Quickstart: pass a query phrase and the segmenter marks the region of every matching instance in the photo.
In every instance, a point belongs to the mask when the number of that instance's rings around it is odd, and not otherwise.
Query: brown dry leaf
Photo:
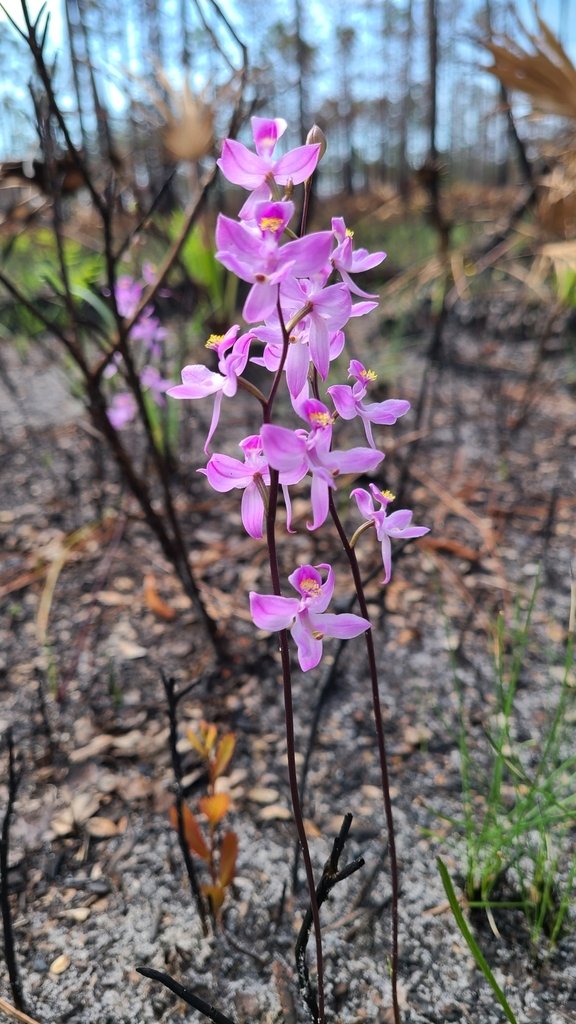
[[[50,824],[52,831],[62,837],[69,835],[96,813],[100,805],[101,796],[85,793],[74,796],[69,806],[59,811]]]
[[[431,730],[426,727],[421,725],[409,726],[404,730],[403,738],[406,743],[411,746],[416,746],[431,739],[432,735]]]
[[[264,821],[275,820],[290,820],[292,817],[292,813],[288,807],[278,804],[274,804],[263,808],[259,811],[258,816],[259,819]]]
[[[125,593],[121,593],[117,591],[109,590],[105,590],[97,592],[96,597],[99,603],[107,607],[124,606],[129,605],[133,602],[133,598]]]
[[[430,550],[444,551],[471,562],[477,561],[481,556],[481,552],[475,549],[469,547],[456,540],[446,538],[426,537],[418,540],[418,546]]]
[[[530,33],[520,24],[535,52],[530,53],[506,35],[501,36],[501,43],[497,44],[490,40],[485,40],[483,44],[493,56],[494,64],[486,70],[497,77],[507,89],[518,90],[530,96],[534,109],[543,113],[576,119],[576,69],[558,40],[543,20],[537,15],[540,36],[536,36]]]
[[[385,593],[385,606],[388,611],[393,612],[398,612],[400,605],[401,595],[404,590],[408,589],[409,585],[407,582],[401,579],[395,579],[387,587]]]
[[[117,642],[118,651],[125,660],[136,660],[148,655],[148,650],[145,648],[133,642],[119,639]]]
[[[311,819],[305,818],[304,821],[304,828],[306,836],[310,838],[320,838],[322,835],[321,831],[315,823]]]
[[[404,646],[417,640],[422,636],[419,630],[415,628],[406,627],[400,630],[396,638],[397,643]]]
[[[69,760],[74,763],[80,763],[109,750],[115,741],[115,737],[105,734],[101,734],[93,738],[86,746],[70,752],[69,756]]]
[[[252,801],[261,804],[271,804],[278,800],[280,794],[276,789],[264,787],[254,787],[248,791],[247,796]]]
[[[70,965],[70,957],[66,954],[60,954],[51,964],[49,969],[52,974],[59,975],[63,973]]]
[[[149,797],[153,792],[153,783],[148,779],[142,776],[128,779],[119,775],[116,787],[122,799],[129,803]]]
[[[114,837],[119,834],[119,829],[116,823],[109,819],[101,817],[92,817],[86,824],[86,830],[91,837],[102,839]]]
[[[176,617],[176,613],[175,609],[166,603],[157,593],[155,578],[153,574],[146,574],[144,581],[144,599],[147,606],[152,612],[160,618],[166,621],[173,621]]]
[[[79,923],[85,922],[90,915],[91,911],[89,907],[81,907],[79,908],[75,908],[63,911],[58,916],[61,918],[69,919]]]
[[[179,92],[173,88],[162,70],[158,69],[156,73],[156,79],[169,98],[170,108],[161,100],[156,100],[155,104],[167,122],[162,134],[164,146],[176,160],[197,160],[211,151],[213,143],[213,111],[203,100],[196,97],[191,92],[188,81],[185,81],[183,89]]]

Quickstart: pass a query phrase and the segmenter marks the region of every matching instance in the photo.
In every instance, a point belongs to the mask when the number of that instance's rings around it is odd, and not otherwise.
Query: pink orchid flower
[[[265,513],[265,503],[266,485],[270,485],[270,476],[268,464],[263,452],[260,435],[251,435],[239,443],[244,453],[245,462],[223,454],[213,454],[205,468],[197,471],[206,475],[211,486],[216,490],[223,493],[235,488],[243,489],[241,512],[243,524],[248,534],[254,538],[259,539],[263,538],[263,521]],[[291,526],[291,504],[287,485],[299,482],[304,474],[296,472],[280,474],[280,478],[287,510],[287,530],[292,533]]]
[[[351,492],[351,496],[355,497],[359,510],[366,520],[371,520],[375,527],[378,539],[382,545],[383,564],[385,572],[385,577],[381,584],[389,583],[392,569],[391,556],[391,539],[406,539],[420,537],[429,532],[429,528],[410,526],[413,513],[408,510],[397,510],[387,517],[386,510],[389,503],[394,500],[394,496],[388,491],[382,492],[372,483],[370,488],[375,499],[382,507],[376,512],[372,498],[366,490],[359,488]]]
[[[329,564],[321,564],[316,567],[309,565],[302,565],[289,576],[289,581],[299,594],[299,599],[250,592],[250,611],[255,624],[258,628],[270,631],[290,630],[297,645],[299,663],[302,670],[307,671],[316,667],[321,660],[323,647],[322,641],[324,637],[335,637],[341,639],[349,639],[359,635],[371,627],[370,621],[352,613],[335,614],[326,612],[334,590],[334,572]],[[323,584],[319,569],[327,570],[327,581]]]
[[[339,284],[324,287],[325,277],[321,273],[311,279],[297,280],[289,279],[284,282],[281,289],[282,307],[287,306],[293,310],[291,318],[297,316],[300,310],[305,310],[305,315],[301,322],[307,331],[307,337],[309,348],[309,357],[323,380],[327,378],[330,361],[330,335],[341,329],[347,322],[352,312],[352,305],[349,292],[345,285]],[[296,382],[290,390],[293,394],[302,389]]]
[[[237,392],[237,380],[244,370],[248,360],[250,344],[254,337],[252,332],[236,338],[240,325],[235,325],[223,336],[211,336],[207,343],[207,347],[214,349],[219,357],[218,367],[220,372],[213,372],[202,364],[195,364],[184,367],[181,373],[183,383],[170,388],[166,393],[171,397],[179,399],[196,399],[215,394],[214,412],[204,450],[208,455],[208,446],[218,424],[223,394],[232,398]]]
[[[162,327],[158,318],[150,315],[146,315],[141,317],[134,326],[129,334],[132,339],[142,341],[152,356],[159,357],[162,351],[162,344],[165,340],[167,336],[167,332],[166,328]]]
[[[389,425],[394,424],[398,418],[406,414],[410,408],[410,403],[405,400],[387,400],[383,402],[364,405],[362,401],[367,392],[367,384],[375,380],[377,376],[372,370],[367,370],[358,360],[351,360],[348,375],[357,381],[353,386],[343,385],[334,385],[326,390],[331,397],[338,413],[343,419],[350,420],[357,416],[361,417],[370,446],[375,449],[371,425],[373,423]]]
[[[164,395],[173,385],[173,381],[163,379],[157,369],[150,365],[144,367],[140,376],[140,383],[144,388],[149,389],[156,404],[162,407],[166,405]]]
[[[131,318],[136,311],[139,302],[143,291],[143,285],[136,281],[128,275],[124,275],[117,280],[114,291],[117,306],[119,314],[124,318]]]
[[[235,140],[227,139],[223,142],[221,156],[217,163],[228,180],[249,190],[253,193],[245,203],[239,215],[241,219],[252,219],[254,203],[271,198],[273,184],[286,186],[290,180],[294,184],[299,184],[311,176],[318,162],[321,148],[319,144],[301,146],[291,151],[275,161],[273,155],[277,141],[285,132],[288,123],[282,119],[265,119],[254,116],[251,121],[256,154]]]
[[[243,317],[250,324],[266,319],[276,307],[278,299],[278,284],[290,275],[307,276],[316,272],[326,263],[332,247],[332,232],[320,232],[291,241],[280,247],[278,243],[287,224],[293,214],[294,204],[290,202],[259,202],[254,207],[255,219],[253,224],[240,223],[219,214],[216,228],[217,258],[227,269],[252,285],[243,309]]]
[[[291,398],[296,399],[306,384],[310,362],[309,331],[309,320],[305,318],[290,330],[290,342],[285,365],[286,379]],[[273,373],[277,370],[281,360],[283,349],[283,336],[277,315],[273,314],[267,321],[265,326],[255,329],[258,339],[266,344],[262,357],[252,357],[250,361],[256,364],[264,366]],[[344,348],[345,338],[341,330],[329,332],[329,358],[330,362],[339,356]]]
[[[133,395],[128,392],[121,392],[114,395],[111,403],[107,411],[107,415],[110,422],[116,430],[120,429],[133,419],[137,410],[137,404]]]
[[[313,522],[307,524],[308,529],[314,530],[323,524],[328,514],[329,506],[329,488],[336,489],[335,477],[340,473],[373,471],[385,455],[370,448],[354,448],[347,451],[330,451],[333,418],[326,406],[315,399],[307,399],[300,404],[296,411],[311,427],[310,432],[300,429],[293,431],[279,425],[265,424],[261,430],[263,449],[270,466],[284,473],[297,472],[310,472],[312,476],[311,495]]]
[[[331,263],[338,271],[351,292],[366,299],[373,299],[377,297],[361,290],[350,278],[350,273],[358,273],[366,271],[380,264],[386,257],[386,253],[379,252],[371,254],[365,249],[353,250],[352,245],[353,232],[347,229],[343,218],[332,218],[332,228],[338,244],[331,257]]]

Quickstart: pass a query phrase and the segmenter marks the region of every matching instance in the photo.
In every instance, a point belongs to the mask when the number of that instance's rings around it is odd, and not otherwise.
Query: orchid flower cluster
[[[160,360],[167,332],[153,312],[153,305],[147,305],[129,332],[130,339],[140,343],[145,351],[147,360],[139,375],[141,388],[150,394],[154,402],[162,408],[166,403],[164,395],[174,382],[162,378],[160,371],[150,360]],[[143,282],[138,282],[128,275],[121,276],[116,283],[115,292],[116,305],[120,316],[128,320],[132,319],[137,310],[145,285],[155,283],[155,271],[151,264],[145,262],[142,269]],[[115,429],[119,430],[133,419],[137,411],[136,399],[131,392],[119,391],[113,395],[108,411],[108,417]],[[104,371],[104,376],[110,379],[116,376],[122,365],[122,356],[117,352]]]
[[[199,399],[214,395],[214,409],[204,451],[210,456],[203,472],[216,492],[242,490],[242,521],[249,536],[262,539],[272,472],[277,471],[287,510],[287,530],[293,533],[289,487],[309,476],[312,516],[307,529],[316,530],[324,524],[339,473],[373,473],[385,456],[376,449],[372,427],[393,424],[411,407],[406,400],[364,401],[376,374],[352,358],[348,374],[353,383],[330,386],[325,393],[333,408],[320,399],[318,383],[327,379],[331,362],[344,351],[344,328],[351,317],[363,316],[377,306],[376,297],[359,289],[353,275],[378,266],[386,255],[353,248],[353,235],[341,218],[333,218],[332,229],[298,237],[290,227],[294,217],[293,187],[311,179],[322,153],[321,141],[300,146],[276,160],[274,150],[287,125],[283,119],[252,118],[255,153],[236,140],[225,140],[218,164],[229,181],[251,191],[236,220],[220,214],[216,227],[217,259],[250,287],[243,309],[247,332],[234,324],[223,337],[211,336],[206,345],[217,355],[217,371],[203,365],[187,365],[182,371],[182,384],[170,388],[167,395],[179,399]],[[324,637],[352,638],[371,628],[369,620],[358,615],[327,613],[335,583],[331,565],[300,565],[288,578],[299,597],[250,593],[250,609],[255,625],[264,630],[291,630],[303,671],[319,665]],[[244,461],[208,450],[219,421],[223,398],[234,398],[240,385],[258,396],[265,413],[260,431],[239,441]],[[412,513],[403,509],[388,516],[386,510],[393,496],[371,484],[372,495],[360,487],[352,492],[367,527],[373,524],[383,551],[386,584],[391,575],[391,539],[419,537],[428,529],[411,525]],[[333,427],[337,418],[361,420],[369,445],[343,450],[333,448]],[[304,425],[296,429],[269,421],[279,379],[284,375],[294,412]],[[269,400],[242,377],[249,360],[268,369],[274,376]]]

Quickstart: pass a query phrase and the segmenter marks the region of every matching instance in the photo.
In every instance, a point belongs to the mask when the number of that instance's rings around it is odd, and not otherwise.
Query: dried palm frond
[[[535,11],[540,35],[533,35],[522,27],[535,52],[530,53],[507,35],[501,35],[499,44],[490,39],[483,40],[483,45],[491,52],[495,64],[485,69],[499,79],[506,89],[520,91],[530,96],[534,110],[546,114],[553,114],[576,120],[576,69],[559,41],[541,17]]]

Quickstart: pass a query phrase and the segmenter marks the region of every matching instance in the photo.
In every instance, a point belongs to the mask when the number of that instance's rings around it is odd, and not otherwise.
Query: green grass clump
[[[518,612],[513,628],[507,631],[501,614],[494,633],[494,668],[495,704],[490,726],[485,728],[489,767],[484,772],[473,758],[462,687],[453,654],[453,671],[459,711],[459,726],[456,738],[459,745],[463,811],[461,819],[433,812],[452,827],[452,840],[465,860],[465,899],[470,908],[484,909],[494,930],[493,908],[523,910],[535,956],[545,936],[551,949],[566,925],[576,876],[576,853],[568,848],[568,833],[576,824],[576,755],[570,752],[573,747],[575,692],[572,675],[576,584],[572,586],[572,602],[564,662],[550,673],[561,678],[560,693],[540,736],[521,743],[515,737],[515,699],[529,641],[532,615],[538,586],[537,582],[523,622]],[[504,884],[514,898],[505,901],[499,898]]]

